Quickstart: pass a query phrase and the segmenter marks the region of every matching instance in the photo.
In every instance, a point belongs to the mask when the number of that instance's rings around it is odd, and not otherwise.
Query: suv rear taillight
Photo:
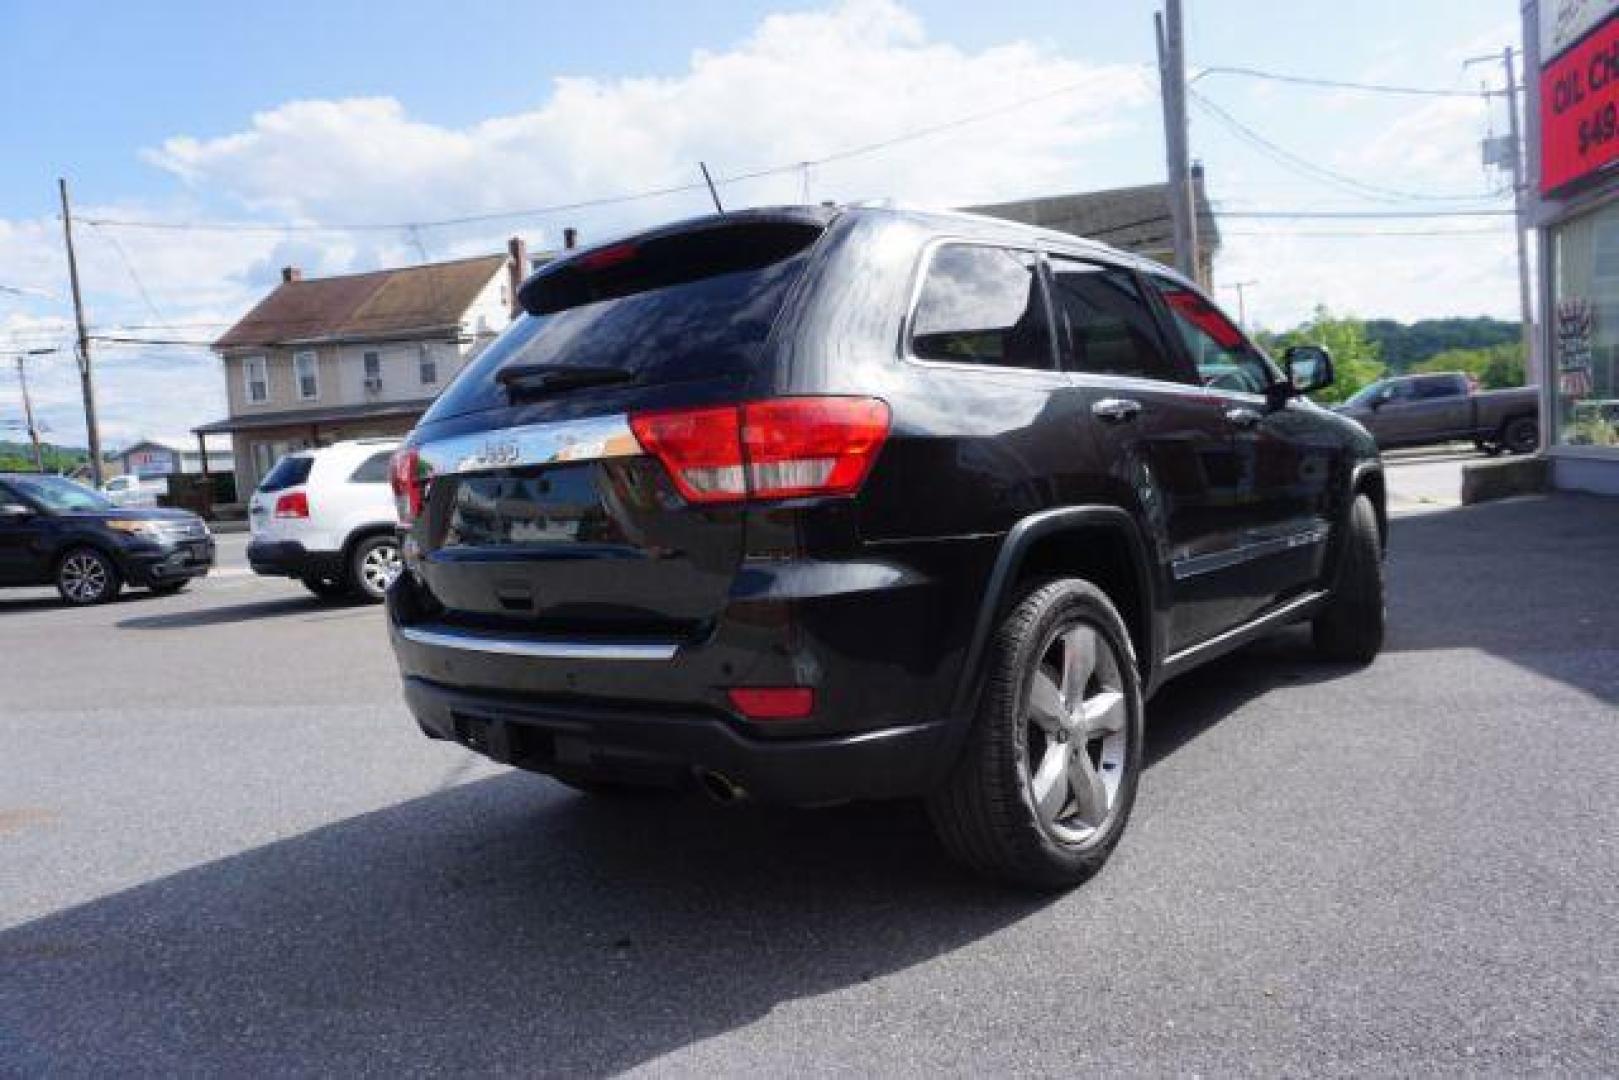
[[[296,491],[283,494],[278,497],[274,505],[273,514],[274,518],[292,518],[305,519],[309,517],[309,506],[306,492]]]
[[[890,410],[883,400],[863,397],[790,397],[726,406],[632,414],[629,423],[642,448],[662,462],[682,495],[692,502],[709,503],[743,500],[853,494],[861,486],[889,432]]]
[[[390,460],[390,480],[395,499],[397,515],[401,524],[409,526],[420,514],[425,501],[427,486],[431,478],[430,471],[414,448],[402,448],[394,453]]]

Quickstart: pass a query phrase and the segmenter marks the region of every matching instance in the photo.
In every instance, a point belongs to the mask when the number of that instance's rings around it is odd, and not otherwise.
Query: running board
[[[1310,616],[1330,595],[1330,591],[1322,590],[1302,595],[1244,625],[1234,628],[1212,638],[1171,654],[1165,658],[1153,683],[1153,690],[1169,680],[1286,625]]]

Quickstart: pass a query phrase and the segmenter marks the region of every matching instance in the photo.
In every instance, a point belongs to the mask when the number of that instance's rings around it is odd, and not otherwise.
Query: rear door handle
[[[1236,427],[1243,429],[1250,429],[1259,425],[1263,418],[1259,412],[1253,409],[1244,407],[1233,407],[1225,411],[1225,416],[1230,423]]]
[[[1093,416],[1110,423],[1118,423],[1132,421],[1141,413],[1142,407],[1139,402],[1130,399],[1106,398],[1095,402],[1090,408]]]

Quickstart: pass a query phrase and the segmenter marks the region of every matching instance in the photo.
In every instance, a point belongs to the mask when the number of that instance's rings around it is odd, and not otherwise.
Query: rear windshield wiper
[[[625,369],[605,366],[585,366],[554,364],[512,364],[497,371],[496,379],[512,397],[551,394],[584,387],[606,385],[631,381],[634,377],[633,373]]]

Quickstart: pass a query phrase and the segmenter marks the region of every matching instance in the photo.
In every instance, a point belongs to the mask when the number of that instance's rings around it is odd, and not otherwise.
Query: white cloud
[[[917,17],[886,0],[853,0],[829,11],[772,15],[735,49],[697,52],[679,77],[606,80],[582,77],[557,79],[543,105],[455,130],[415,120],[392,98],[294,102],[254,115],[249,129],[215,138],[174,137],[146,156],[194,187],[226,193],[249,207],[297,220],[374,222],[431,219],[550,204],[696,181],[700,159],[721,176],[813,158],[1078,84],[1074,93],[933,139],[816,170],[835,197],[888,196],[950,203],[1071,186],[1075,147],[1116,131],[1124,110],[1150,102],[1150,85],[1139,67],[1089,65],[1022,42],[971,52],[927,39]],[[794,173],[740,191],[743,200],[797,200],[800,178]],[[695,193],[681,210],[702,204]]]
[[[1430,235],[1383,238],[1372,236],[1241,236],[1228,239],[1219,269],[1219,280],[1258,282],[1246,292],[1250,322],[1275,329],[1295,325],[1315,304],[1326,303],[1335,313],[1407,321],[1443,315],[1489,315],[1515,319],[1517,301],[1513,238],[1507,225],[1498,234],[1476,235],[1477,226],[1463,224],[1434,230],[1456,230],[1452,236]],[[1360,232],[1355,221],[1308,223],[1315,233]],[[1363,231],[1424,231],[1418,223],[1373,223]],[[1222,289],[1221,298],[1234,306],[1234,295]]]

